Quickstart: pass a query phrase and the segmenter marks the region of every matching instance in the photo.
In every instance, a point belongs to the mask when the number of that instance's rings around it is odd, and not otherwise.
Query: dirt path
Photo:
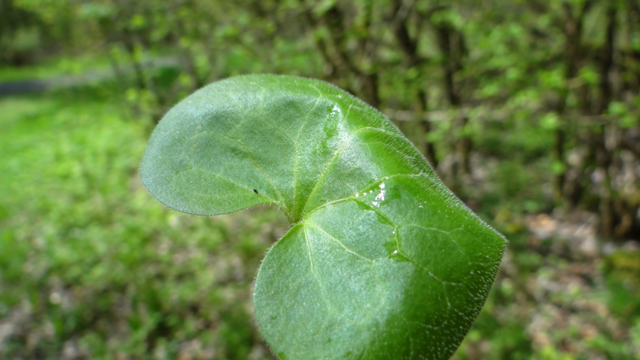
[[[106,69],[92,70],[82,74],[74,75],[62,75],[45,79],[36,79],[24,80],[0,83],[0,97],[19,94],[35,92],[41,92],[52,89],[67,88],[84,85],[94,82],[99,82],[114,78],[114,74],[111,68]],[[143,67],[147,69],[171,66],[181,67],[181,65],[176,57],[167,56],[150,60],[144,63]]]

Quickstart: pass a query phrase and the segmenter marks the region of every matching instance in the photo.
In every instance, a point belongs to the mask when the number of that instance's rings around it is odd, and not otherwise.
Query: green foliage
[[[446,359],[453,354],[480,310],[495,276],[506,241],[466,208],[442,184],[417,151],[386,118],[362,102],[326,83],[300,78],[254,75],[219,81],[191,95],[169,111],[152,134],[141,167],[141,180],[153,195],[172,208],[192,214],[213,215],[229,213],[258,204],[273,204],[283,210],[293,226],[269,251],[257,274],[254,299],[257,319],[268,342],[280,358],[367,359],[407,358]]]
[[[640,318],[640,251],[618,251],[606,257],[602,264],[602,269],[607,278],[607,285],[611,290],[611,295],[609,299],[609,306],[615,314],[628,321]]]

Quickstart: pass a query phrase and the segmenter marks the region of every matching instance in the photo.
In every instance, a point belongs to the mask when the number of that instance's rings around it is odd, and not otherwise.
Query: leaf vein
[[[338,199],[327,202],[315,208],[307,214],[306,213],[307,217],[316,212],[324,208],[344,201],[351,200],[357,200],[354,195]],[[385,176],[381,177],[385,180],[387,180],[399,177],[419,177],[424,174],[395,174],[393,175]],[[357,191],[358,193],[380,181],[381,180],[373,180],[363,187]],[[377,209],[372,207],[368,204],[360,201],[359,202],[370,207],[374,211],[378,211]]]
[[[253,189],[242,186],[234,181],[215,172],[208,170],[200,168],[193,168],[194,170],[207,173],[208,174],[215,176],[236,186],[240,188],[245,189],[250,192],[253,192]],[[265,197],[270,199],[277,204],[277,200],[276,200],[269,196],[265,195],[262,195]]]
[[[296,136],[294,144],[295,152],[294,166],[293,179],[293,198],[292,211],[295,215],[297,205],[296,201],[297,195],[297,185],[298,183],[297,178],[299,163],[299,139],[305,126],[307,125],[310,115],[323,97],[319,97],[314,104],[305,116],[305,118]]]
[[[306,223],[312,226],[313,226],[317,229],[323,233],[332,240],[337,243],[347,252],[359,258],[372,264],[374,260],[361,255],[345,246],[340,240],[336,238],[321,227],[319,225],[312,222],[308,222]]]
[[[327,164],[321,172],[321,175],[309,194],[309,195],[301,214],[304,214],[311,199],[312,199],[320,185],[328,173],[329,169],[341,153],[347,146],[346,144],[350,142],[351,138],[344,141],[344,144],[340,146],[334,155]]]
[[[284,197],[278,188],[268,174],[256,160],[253,154],[246,144],[243,143],[239,140],[231,137],[227,135],[214,132],[215,131],[208,130],[207,132],[212,135],[224,138],[240,145],[245,152],[255,168],[262,174],[264,178],[271,186],[278,196],[281,202],[273,199],[275,203],[284,208],[285,201]]]
[[[307,255],[309,259],[311,272],[317,282],[320,289],[321,295],[326,306],[329,312],[334,312],[328,301],[326,297],[325,290],[323,285],[316,271],[315,266],[313,259],[311,247],[308,240],[309,238],[306,227],[303,227],[305,243],[307,250]]]

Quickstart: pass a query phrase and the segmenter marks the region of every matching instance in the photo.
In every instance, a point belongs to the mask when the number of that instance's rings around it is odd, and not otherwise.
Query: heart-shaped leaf
[[[506,241],[471,212],[439,180],[422,156],[388,119],[375,110],[340,89],[316,80],[268,75],[252,75],[227,79],[210,85],[194,93],[169,111],[153,132],[141,166],[141,179],[150,192],[163,203],[182,212],[205,215],[230,213],[259,203],[275,204],[285,212],[293,227],[271,248],[260,267],[255,284],[254,302],[257,320],[268,343],[281,359],[448,359],[456,349],[482,307],[496,274]]]

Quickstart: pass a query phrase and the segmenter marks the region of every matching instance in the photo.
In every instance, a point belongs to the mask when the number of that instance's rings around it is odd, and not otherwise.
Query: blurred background
[[[273,359],[255,324],[250,296],[256,269],[269,246],[288,230],[286,218],[275,208],[254,208],[230,215],[210,218],[181,214],[163,207],[141,187],[137,169],[148,137],[155,124],[172,105],[195,90],[215,80],[245,73],[277,73],[324,79],[343,88],[385,113],[417,146],[445,182],[468,205],[511,240],[490,298],[454,359],[639,359],[640,347],[640,0],[343,0],[216,0],[0,0],[0,359]]]

